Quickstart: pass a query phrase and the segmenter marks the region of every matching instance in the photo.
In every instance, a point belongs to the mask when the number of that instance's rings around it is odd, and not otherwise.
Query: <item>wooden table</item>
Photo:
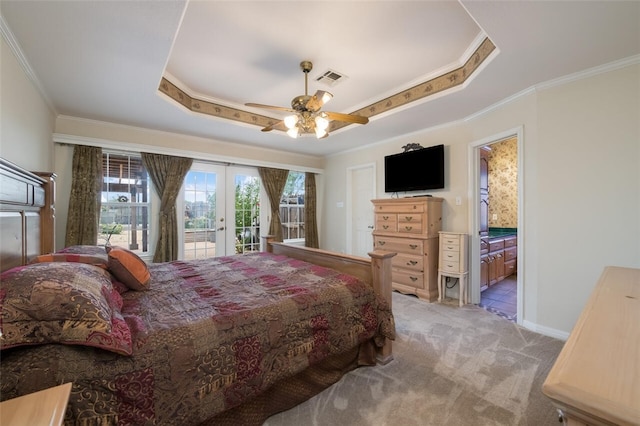
[[[606,267],[567,341],[543,385],[543,393],[548,396],[559,410],[566,424],[573,425],[640,425],[640,269],[616,267]]]
[[[62,425],[72,385],[70,382],[62,385],[54,387],[5,401],[0,404],[0,424],[3,426],[57,426]]]

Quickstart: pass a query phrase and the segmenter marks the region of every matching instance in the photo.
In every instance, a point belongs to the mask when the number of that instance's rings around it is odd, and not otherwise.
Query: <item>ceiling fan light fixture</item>
[[[329,124],[329,120],[321,113],[316,116],[314,122],[315,120],[316,133],[318,129],[324,131],[328,128]]]
[[[284,123],[287,128],[291,130],[292,129],[296,128],[296,124],[297,124],[299,120],[299,116],[298,114],[294,114],[288,116],[284,118]],[[296,132],[296,137],[297,135],[297,130]]]
[[[294,127],[287,130],[287,134],[294,139],[298,137],[299,131],[297,126],[294,126]]]
[[[353,114],[348,114],[332,112],[324,112],[320,111],[323,105],[332,99],[333,95],[327,91],[319,90],[312,96],[308,95],[308,73],[312,70],[313,64],[309,61],[303,61],[299,64],[305,76],[305,94],[294,98],[291,103],[291,108],[280,107],[261,104],[246,103],[247,106],[271,109],[293,113],[275,124],[270,124],[262,129],[263,133],[274,129],[281,130],[286,130],[287,135],[293,138],[297,138],[301,134],[306,135],[315,133],[318,138],[323,138],[329,135],[328,130],[330,121],[335,120],[350,123],[367,124],[368,118]]]
[[[326,130],[322,129],[318,127],[315,128],[316,137],[319,139],[325,137],[327,134]]]

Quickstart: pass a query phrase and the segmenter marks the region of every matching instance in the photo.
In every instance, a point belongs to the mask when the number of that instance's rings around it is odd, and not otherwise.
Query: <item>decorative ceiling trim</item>
[[[462,67],[458,68],[369,105],[351,113],[370,118],[427,97],[434,95],[463,84],[480,66],[491,54],[497,48],[487,36]],[[265,116],[199,99],[192,97],[163,76],[158,90],[191,111],[221,118],[263,127],[274,125],[282,119]],[[333,121],[330,125],[329,132],[351,125],[351,123]]]
[[[370,118],[424,98],[436,94],[463,84],[480,66],[496,48],[487,36],[480,45],[470,57],[465,64],[458,68],[379,101],[355,111],[350,114],[359,115]],[[330,126],[330,132],[344,127],[350,124],[333,121]]]
[[[251,124],[262,127],[264,127],[275,124],[280,120],[234,108],[195,98],[192,97],[165,78],[163,76],[158,90],[185,107],[189,110],[195,112],[235,121]]]

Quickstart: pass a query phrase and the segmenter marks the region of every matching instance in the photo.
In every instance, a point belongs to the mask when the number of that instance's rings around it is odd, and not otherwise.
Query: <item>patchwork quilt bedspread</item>
[[[66,382],[74,382],[65,424],[90,425],[158,425],[162,424],[195,425],[266,390],[277,381],[295,374],[331,355],[345,352],[372,338],[380,346],[386,338],[394,339],[393,317],[389,308],[366,284],[351,276],[305,262],[267,253],[257,253],[194,261],[179,261],[149,265],[151,280],[149,291],[124,291],[121,313],[131,332],[133,355],[127,356],[99,348],[76,345],[48,344],[2,350],[0,366],[2,400]]]

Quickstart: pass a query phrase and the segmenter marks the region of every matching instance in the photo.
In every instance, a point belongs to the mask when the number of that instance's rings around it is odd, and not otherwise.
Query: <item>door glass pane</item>
[[[217,174],[200,171],[190,171],[185,178],[184,203],[185,208],[184,217],[184,259],[187,260],[208,258],[216,256],[216,204]]]
[[[240,174],[236,174],[234,178],[235,194],[235,219],[236,253],[240,254],[260,250],[260,206],[259,202],[260,192],[260,185],[258,176],[249,176]]]

